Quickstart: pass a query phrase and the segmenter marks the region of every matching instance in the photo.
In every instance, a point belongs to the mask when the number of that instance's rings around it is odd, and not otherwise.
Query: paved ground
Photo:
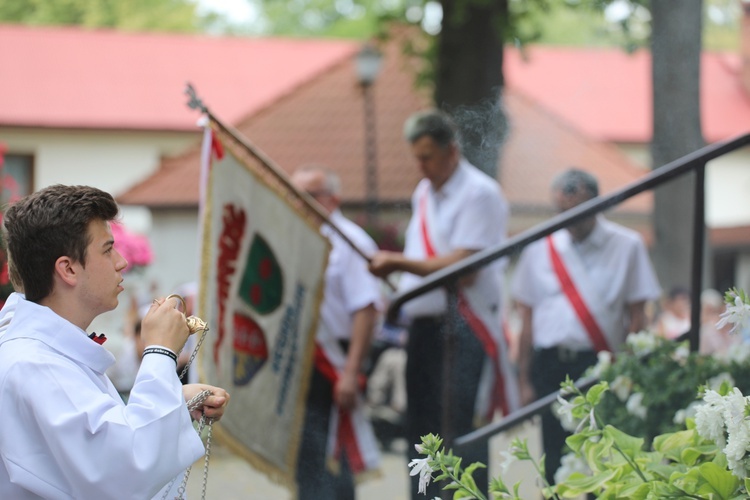
[[[262,474],[256,471],[243,459],[235,455],[227,447],[217,444],[212,447],[206,493],[206,500],[286,500],[291,498],[289,490],[272,482]],[[368,481],[357,488],[357,500],[407,500],[408,468],[404,453],[399,450],[405,450],[406,442],[395,443],[393,452],[383,453],[382,477]],[[199,461],[193,466],[188,483],[187,496],[189,500],[199,500],[202,495],[203,462]]]
[[[234,454],[226,447],[217,442],[212,448],[206,494],[206,500],[287,500],[292,497],[287,489],[272,482],[255,470],[243,459]],[[368,481],[357,489],[357,500],[408,500],[408,469],[405,455],[407,443],[404,439],[393,443],[393,451],[383,453],[382,477]],[[539,445],[537,422],[520,425],[515,434],[494,438],[490,443],[490,476],[500,475],[500,451],[509,449],[510,442],[515,435],[528,440],[531,454],[537,457],[541,456]],[[507,483],[512,484],[521,480],[520,497],[530,499],[542,498],[536,485],[535,473],[529,463],[515,463],[503,476]],[[188,482],[187,495],[189,500],[200,500],[202,495],[203,460],[194,465]]]

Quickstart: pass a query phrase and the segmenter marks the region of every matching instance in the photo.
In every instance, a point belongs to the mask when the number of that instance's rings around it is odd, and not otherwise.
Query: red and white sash
[[[562,290],[579,320],[584,328],[596,352],[604,351],[608,351],[612,352],[604,332],[600,326],[600,323],[595,316],[586,301],[577,288],[561,256],[556,247],[552,234],[546,238],[552,267],[560,283]]]
[[[380,456],[375,436],[370,422],[363,413],[363,399],[358,396],[356,406],[351,410],[347,411],[343,410],[336,405],[332,406],[329,424],[326,455],[329,468],[334,472],[338,471],[342,453],[346,454],[347,462],[355,477],[365,477],[379,468],[380,462]],[[334,386],[346,362],[346,354],[337,340],[331,337],[321,339],[320,334],[316,343],[315,358],[315,366]],[[360,389],[364,389],[364,377],[362,377]]]
[[[510,360],[507,340],[504,336],[499,314],[494,314],[491,306],[478,308],[475,304],[481,304],[487,299],[477,287],[468,287],[458,290],[458,311],[480,342],[487,357],[483,369],[475,406],[475,419],[491,421],[496,411],[501,411],[505,415],[521,407],[516,378]],[[419,197],[418,214],[419,230],[425,257],[431,258],[446,252],[445,245],[441,245],[442,238],[432,229],[436,225],[429,222],[434,218],[429,196],[430,185],[426,183]]]

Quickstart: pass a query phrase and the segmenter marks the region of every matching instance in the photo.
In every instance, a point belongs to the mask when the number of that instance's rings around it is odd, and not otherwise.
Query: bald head
[[[317,166],[304,166],[297,169],[293,174],[291,178],[292,184],[298,189],[307,193],[329,212],[336,210],[339,206],[340,202],[340,182],[338,176],[326,168]]]

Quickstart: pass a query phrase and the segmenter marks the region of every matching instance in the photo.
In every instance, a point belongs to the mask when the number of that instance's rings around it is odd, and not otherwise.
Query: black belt
[[[565,363],[572,363],[585,356],[595,355],[595,351],[592,349],[576,350],[563,345],[560,345],[547,348],[536,349],[536,352],[543,357],[553,357],[559,361]]]

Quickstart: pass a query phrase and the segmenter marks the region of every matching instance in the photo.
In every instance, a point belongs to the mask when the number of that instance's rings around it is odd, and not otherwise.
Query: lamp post
[[[369,226],[377,220],[378,204],[377,181],[376,136],[374,101],[372,86],[381,69],[382,55],[372,44],[368,43],[362,47],[356,58],[356,68],[357,76],[363,92],[365,140],[365,179],[366,201],[366,218]]]

